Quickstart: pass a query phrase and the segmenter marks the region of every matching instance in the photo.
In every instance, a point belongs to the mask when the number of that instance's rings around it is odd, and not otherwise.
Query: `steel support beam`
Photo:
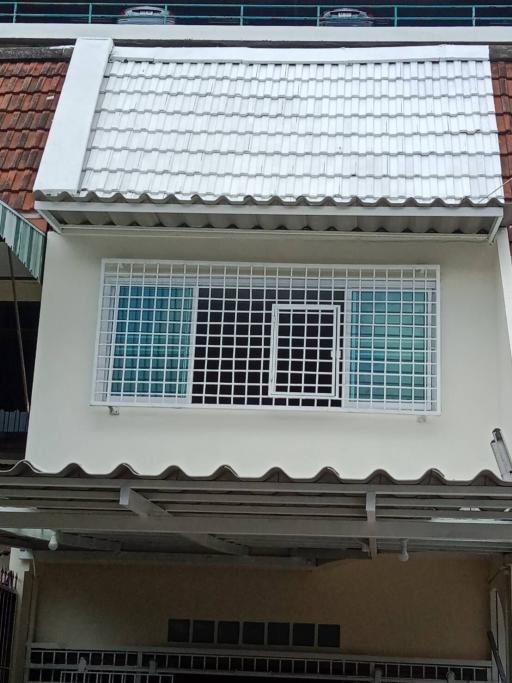
[[[484,544],[499,542],[512,549],[512,524],[489,521],[479,522],[450,521],[448,517],[440,522],[421,520],[378,520],[371,529],[367,519],[363,521],[301,516],[276,517],[264,515],[254,517],[202,515],[173,516],[165,515],[141,517],[124,514],[70,513],[9,511],[0,513],[0,528],[42,528],[81,533],[154,533],[187,535],[204,534],[246,536],[275,536],[329,538],[358,538],[397,539],[480,542]]]
[[[171,515],[154,503],[132,489],[127,487],[123,487],[120,492],[119,505],[144,518],[149,517],[169,516]],[[193,534],[183,533],[182,536],[188,540],[210,550],[230,555],[248,555],[248,550],[245,546],[221,540],[207,534],[201,533]]]
[[[92,499],[98,490],[109,489],[118,497],[120,488],[143,489],[147,491],[156,491],[160,494],[170,491],[175,492],[201,492],[205,493],[224,492],[321,494],[366,496],[368,492],[373,491],[379,495],[398,496],[454,496],[465,499],[464,505],[468,503],[467,498],[499,498],[512,501],[512,482],[494,486],[451,483],[443,484],[422,485],[414,482],[407,484],[368,484],[363,481],[355,483],[318,483],[309,481],[299,482],[283,482],[248,480],[185,480],[150,478],[118,479],[99,477],[73,477],[48,475],[38,476],[0,476],[0,496],[4,486],[7,488],[27,486],[34,490],[54,488],[70,490],[89,490]]]
[[[76,534],[57,532],[56,536],[59,546],[66,546],[84,550],[93,551],[118,552],[121,547],[121,543],[117,541],[100,539]]]
[[[129,487],[123,487],[120,489],[119,500],[119,505],[124,508],[132,512],[136,515],[143,517],[152,517],[166,515],[167,513],[160,507]]]
[[[368,529],[371,534],[368,538],[369,552],[371,559],[376,559],[378,550],[377,547],[377,539],[374,534],[376,525],[376,496],[375,492],[369,492],[366,497],[366,510]]]

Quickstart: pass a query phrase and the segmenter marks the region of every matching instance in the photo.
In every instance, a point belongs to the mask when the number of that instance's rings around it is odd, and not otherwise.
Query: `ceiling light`
[[[399,560],[402,562],[406,562],[409,560],[408,545],[408,540],[406,539],[401,541],[401,551],[399,556]]]

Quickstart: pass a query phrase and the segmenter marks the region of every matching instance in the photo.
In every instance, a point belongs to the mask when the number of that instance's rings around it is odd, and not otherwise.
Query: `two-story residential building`
[[[27,681],[184,681],[201,677],[342,679],[346,681],[509,680],[512,662],[510,556],[512,550],[510,465],[503,440],[493,430],[512,440],[512,267],[504,217],[504,192],[489,47],[481,45],[384,46],[369,48],[287,47],[132,47],[97,38],[77,40],[36,181],[36,208],[54,230],[49,233],[26,461],[0,476],[0,526],[32,550],[16,554],[11,565],[26,570],[19,622],[18,660],[28,644]]]

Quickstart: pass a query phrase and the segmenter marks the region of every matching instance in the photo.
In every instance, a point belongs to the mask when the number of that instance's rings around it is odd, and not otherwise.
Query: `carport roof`
[[[433,469],[415,481],[395,480],[387,472],[380,470],[361,480],[343,479],[333,469],[324,469],[311,479],[294,479],[277,467],[258,478],[241,478],[226,466],[205,477],[189,476],[177,467],[170,467],[159,475],[140,475],[124,464],[107,474],[88,474],[79,465],[70,464],[58,473],[40,472],[27,462],[22,462],[0,475],[0,528],[17,537],[13,545],[41,547],[41,540],[32,541],[24,530],[44,529],[57,532],[60,547],[67,549],[162,552],[177,556],[254,558],[259,557],[302,559],[319,563],[348,556],[375,557],[378,552],[400,552],[403,542],[407,540],[409,551],[462,551],[482,553],[512,551],[512,483],[502,481],[490,472],[484,471],[470,481],[450,481]]]

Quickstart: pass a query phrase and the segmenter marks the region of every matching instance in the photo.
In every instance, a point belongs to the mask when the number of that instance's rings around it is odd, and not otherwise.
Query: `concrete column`
[[[10,569],[15,572],[18,578],[17,587],[18,598],[17,603],[14,641],[13,646],[11,683],[24,683],[26,679],[25,672],[28,652],[28,648],[33,639],[37,590],[34,562],[29,551],[25,551],[13,548],[10,557]]]
[[[511,558],[507,556],[506,560],[501,566],[497,564],[490,580],[490,604],[491,630],[495,640],[500,658],[505,671],[507,683],[512,671],[512,571]],[[493,658],[493,680],[499,681],[498,668]]]

